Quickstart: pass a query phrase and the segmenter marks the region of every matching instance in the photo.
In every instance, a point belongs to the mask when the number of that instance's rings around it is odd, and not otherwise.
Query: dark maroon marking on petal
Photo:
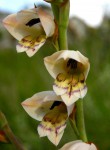
[[[63,73],[59,73],[56,78],[57,81],[59,82],[63,82],[67,79],[66,78],[62,79],[59,79],[59,76]]]
[[[62,127],[66,125],[66,120],[64,124],[59,126],[55,129],[55,133],[58,134],[58,130]]]
[[[40,19],[38,18],[33,18],[35,19],[31,19],[29,22],[28,21],[25,25],[30,27],[36,24],[40,23]]]
[[[79,81],[82,83],[84,83],[85,80],[84,79]]]
[[[35,47],[41,44],[42,43],[46,42],[44,41],[43,41],[38,44],[34,45],[34,47]]]
[[[41,124],[39,124],[40,127],[51,132],[52,131],[54,131],[50,128],[47,128]]]
[[[21,47],[27,48],[26,52],[27,51],[30,50],[35,51],[35,48],[30,48],[32,47],[21,45],[23,44],[18,43],[17,45]]]
[[[68,87],[61,87],[54,83],[53,86],[55,86],[59,88],[66,89],[68,89]]]
[[[69,97],[71,97],[72,89],[72,85],[70,85]]]
[[[75,93],[80,92],[81,89],[81,91],[87,88],[86,84],[84,87],[84,88],[72,91],[71,94],[71,95]],[[69,96],[69,92],[65,92],[68,94]]]
[[[53,101],[52,107],[51,105],[50,110],[51,110],[56,106],[58,106],[63,102],[59,101],[55,101],[54,103]]]
[[[67,67],[70,67],[72,69],[76,69],[77,67],[77,61],[73,59],[69,59],[67,63]]]

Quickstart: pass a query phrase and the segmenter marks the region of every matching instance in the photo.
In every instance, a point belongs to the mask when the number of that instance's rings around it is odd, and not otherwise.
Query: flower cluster
[[[79,99],[83,99],[87,92],[86,80],[87,78],[90,67],[90,64],[88,59],[78,51],[72,50],[61,50],[56,52],[50,56],[44,57],[44,62],[45,66],[49,73],[54,79],[53,87],[53,91],[45,91],[37,93],[31,97],[22,102],[22,106],[29,115],[40,122],[37,129],[40,136],[41,137],[47,136],[48,138],[53,144],[58,145],[63,135],[64,131],[66,127],[67,121],[70,116],[75,108],[75,102],[79,100]],[[27,10],[23,10],[15,14],[10,15],[6,17],[3,21],[3,23],[6,28],[18,41],[16,48],[18,52],[26,52],[29,57],[33,56],[42,46],[46,41],[48,37],[52,37],[55,33],[56,25],[52,17],[48,14],[41,8],[37,7]],[[60,150],[78,150],[82,149],[87,150],[91,149],[92,150],[97,150],[93,144],[89,145],[81,141],[75,141],[67,144]]]

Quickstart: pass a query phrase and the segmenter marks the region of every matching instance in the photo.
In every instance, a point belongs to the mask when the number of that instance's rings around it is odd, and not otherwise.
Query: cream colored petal
[[[64,102],[67,106],[69,106],[76,102],[79,98],[77,97],[73,94],[72,93],[70,97],[69,94],[66,92],[65,94],[61,95],[61,97]]]
[[[59,143],[63,135],[64,131],[60,132],[59,134],[55,134],[53,131],[52,133],[48,135],[48,139],[55,145],[57,146]]]
[[[60,87],[55,84],[54,83],[53,88],[54,92],[58,95],[62,95],[62,94],[66,93],[67,89],[66,87],[62,88],[64,87]]]
[[[57,62],[57,60],[59,56],[62,52],[63,51],[58,51],[60,52],[57,52],[53,54],[50,56],[48,56],[44,58],[44,63],[46,68],[50,74],[53,78],[57,78],[55,77],[60,73],[66,72],[65,71],[63,67],[64,65],[64,60],[62,59]]]
[[[16,31],[20,30],[19,31],[22,35],[22,31],[24,35],[25,36],[29,35],[37,37],[41,35],[46,35],[41,23],[40,19],[37,12],[37,8],[35,8],[33,9],[21,10],[23,11],[18,12],[16,17],[18,22],[19,22],[18,26],[16,26]],[[37,19],[40,21],[34,23],[34,25],[32,22],[32,25],[29,25],[29,21],[30,23],[33,19],[36,20],[34,19],[38,20]]]
[[[73,104],[69,106],[67,106],[68,117],[72,112],[73,110],[75,105]]]
[[[74,141],[67,143],[60,149],[58,150],[76,150],[71,148],[74,148],[72,146],[78,143],[82,143],[82,141],[81,140],[78,140]]]
[[[42,46],[45,42],[46,41],[45,37],[41,37],[35,38],[31,36],[27,36],[25,37],[20,41],[19,42],[16,48],[17,50],[17,52],[22,52],[26,51],[27,55],[30,57],[34,55]]]
[[[88,150],[97,150],[96,146],[92,143],[90,145],[90,149]]]
[[[61,127],[59,126],[55,128],[54,125],[52,128],[52,125],[49,121],[48,123],[42,122],[38,127],[38,133],[40,136],[41,137],[47,136],[48,138],[53,144],[58,145],[59,141],[60,141],[62,136],[63,136],[64,130],[66,128],[66,124],[65,124],[62,126]]]
[[[65,104],[68,106],[70,105],[80,98],[82,98],[86,95],[87,91],[87,89],[86,85],[84,81],[84,76],[82,74],[78,75],[77,74],[75,75],[76,74],[73,75],[69,74],[71,75],[67,74],[67,75],[60,73],[56,78],[55,83],[54,81],[53,89],[57,95],[60,95]]]
[[[29,48],[31,49],[26,50],[26,52],[29,57],[31,57],[44,45],[45,41],[42,41],[44,42],[40,43],[33,48],[35,49]]]
[[[28,47],[25,47],[25,46],[18,43],[16,46],[16,49],[18,53],[27,51],[28,49]]]
[[[55,31],[55,24],[53,18],[46,12],[41,8],[38,8],[38,15],[41,21],[41,23],[43,27],[47,37],[49,37],[53,35]]]
[[[82,98],[86,95],[87,91],[87,86],[84,84],[78,83],[78,90],[74,91],[74,96],[79,97],[77,98]]]
[[[51,106],[52,106],[53,102],[53,101],[58,100],[60,101],[62,99],[58,96],[56,96],[56,94],[52,91],[45,91],[43,92],[37,93],[30,98],[26,99],[25,101],[21,103],[26,112],[33,118],[37,120],[41,121],[45,114],[49,111]]]
[[[59,103],[59,105],[56,105],[46,113],[46,115],[44,116],[42,121],[38,127],[38,132],[40,136],[40,137],[47,136],[48,136],[49,140],[54,144],[57,145],[59,142],[63,134],[64,130],[66,126],[66,122],[68,117],[67,113],[67,109],[64,103]]]
[[[47,136],[53,132],[53,128],[52,130],[51,125],[50,123],[47,124],[44,122],[39,124],[37,129],[38,131],[39,136],[42,137]]]
[[[83,142],[79,140],[80,141],[73,141],[68,143],[63,146],[60,150],[97,150],[96,146],[93,144],[88,144]]]
[[[24,23],[24,24],[30,20],[36,18],[38,18],[37,8],[33,8],[35,9],[28,9],[22,10],[17,13],[17,20],[20,22]]]
[[[90,65],[88,59],[89,58],[87,58],[80,53],[79,51],[69,50],[61,50],[63,51],[59,51],[55,53],[50,56],[44,58],[44,63],[48,71],[53,78],[57,78],[55,77],[60,73],[64,73],[65,71],[65,69],[64,65],[66,60],[70,59],[70,58],[75,60],[83,64],[84,68],[84,75],[86,80],[90,67]]]
[[[5,27],[9,32],[12,36],[18,40],[21,40],[23,37],[20,33],[15,31],[15,29],[18,23],[16,19],[16,14],[10,14],[12,15],[8,15],[3,21],[3,24]]]
[[[62,73],[61,73],[57,75],[55,82],[54,81],[53,89],[57,95],[61,95],[65,93],[66,93],[66,92],[68,89],[68,81],[69,83],[68,79],[67,75],[66,75]]]

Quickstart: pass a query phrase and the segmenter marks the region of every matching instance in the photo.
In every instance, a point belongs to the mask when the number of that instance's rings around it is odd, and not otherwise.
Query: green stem
[[[55,20],[58,24],[59,18],[59,7],[56,5],[51,3],[51,7],[54,15]]]
[[[6,118],[2,112],[0,112],[0,127],[2,131],[3,129],[3,131],[9,140],[16,148],[16,150],[26,150],[20,142],[13,133],[9,126],[7,121]]]
[[[59,28],[59,48],[60,50],[64,50],[68,49],[67,38],[67,31],[64,29],[66,28],[60,25]]]
[[[67,29],[69,20],[69,16],[70,2],[69,0],[65,0],[65,2],[60,6],[59,11],[59,22],[58,26],[59,30],[59,48],[60,50],[64,50],[68,49],[67,36]]]
[[[73,128],[74,131],[78,139],[80,138],[79,132],[76,126],[75,120],[74,120],[70,118],[69,120],[72,128]]]
[[[80,138],[85,142],[89,141],[87,139],[87,137],[85,127],[84,118],[83,105],[83,100],[78,100],[76,103],[76,123],[78,130],[80,134]]]

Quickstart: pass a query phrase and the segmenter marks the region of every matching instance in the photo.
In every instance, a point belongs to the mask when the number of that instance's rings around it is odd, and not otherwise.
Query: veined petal
[[[41,36],[37,38],[34,38],[30,36],[26,36],[26,37],[22,39],[19,43],[16,48],[17,50],[17,52],[22,52],[26,51],[27,55],[30,57],[34,55],[40,48],[44,43],[45,43],[46,39],[45,37]]]
[[[55,107],[51,109],[44,117],[42,121],[38,127],[38,132],[40,136],[40,137],[47,136],[50,141],[54,144],[57,145],[59,142],[64,132],[64,130],[66,126],[66,122],[68,115],[67,116],[67,111],[66,107],[64,103],[61,103],[57,106],[53,106]]]
[[[63,135],[64,131],[63,129],[63,131],[58,134],[57,134],[54,132],[52,132],[52,133],[48,135],[48,139],[55,145],[57,146],[59,143]],[[65,125],[65,127],[66,127],[66,126]]]
[[[44,11],[40,8],[38,8],[38,15],[40,19],[45,32],[47,37],[49,37],[53,35],[55,31],[55,24],[53,19],[48,13]]]
[[[97,150],[96,146],[92,143],[92,144],[85,143],[79,140],[75,141],[73,141],[68,143],[63,146],[60,150]]]
[[[86,94],[87,92],[87,88],[86,83],[81,83],[79,82],[77,86],[74,90],[74,95],[79,98],[83,98]]]
[[[66,94],[61,95],[61,97],[66,105],[69,106],[76,102],[79,98],[75,96],[74,97],[74,93],[73,95],[72,93],[70,97],[68,93],[64,93]]]
[[[69,106],[80,98],[82,98],[86,95],[87,91],[87,89],[86,85],[84,81],[85,81],[84,75],[82,74],[73,74],[75,75],[70,74],[70,75],[68,74],[64,75],[66,74],[62,74],[60,73],[57,77],[53,86],[53,89],[57,95],[60,95],[62,99],[67,106]]]
[[[65,93],[66,93],[66,92],[68,88],[68,83],[67,76],[64,74],[60,73],[60,75],[59,73],[54,83],[53,88],[53,89],[57,95],[61,95]]]
[[[52,105],[55,100],[59,100],[60,102],[61,98],[59,96],[55,96],[57,95],[52,91],[45,91],[43,92],[37,93],[30,98],[26,99],[25,101],[21,103],[26,112],[33,118],[37,120],[41,121],[44,116],[50,109]]]

